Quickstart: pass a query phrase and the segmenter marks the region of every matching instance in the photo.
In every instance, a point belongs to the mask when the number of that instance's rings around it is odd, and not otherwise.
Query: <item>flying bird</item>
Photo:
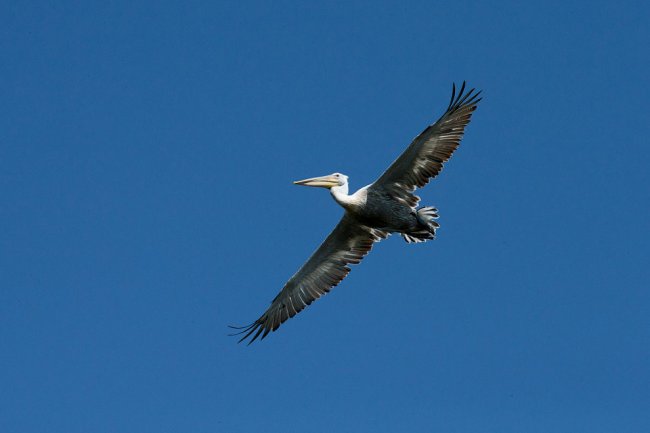
[[[263,339],[272,331],[276,331],[282,323],[291,318],[342,281],[350,271],[349,265],[359,264],[375,243],[394,233],[399,233],[407,243],[418,243],[433,239],[439,225],[436,221],[438,215],[436,207],[418,207],[420,198],[414,194],[415,189],[424,186],[442,170],[443,165],[457,148],[474,111],[481,98],[474,88],[465,93],[465,81],[457,93],[454,83],[450,102],[444,114],[415,138],[407,148],[375,182],[360,189],[352,194],[348,194],[348,176],[338,173],[296,181],[296,185],[327,188],[337,203],[345,209],[342,219],[326,239],[307,261],[288,281],[271,303],[270,307],[256,320],[248,326],[230,327],[240,331],[230,335],[242,335],[240,342],[250,337],[249,345],[259,337]]]

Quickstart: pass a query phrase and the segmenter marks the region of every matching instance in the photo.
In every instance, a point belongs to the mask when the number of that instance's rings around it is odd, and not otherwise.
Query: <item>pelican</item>
[[[444,114],[415,138],[407,148],[375,182],[349,195],[348,176],[338,173],[296,181],[296,185],[327,188],[336,202],[345,209],[343,217],[331,233],[307,261],[289,280],[273,300],[270,306],[259,318],[249,325],[240,327],[230,327],[240,331],[230,335],[242,335],[239,343],[250,337],[249,345],[259,337],[263,339],[272,331],[276,331],[282,323],[291,318],[342,281],[350,271],[349,265],[359,264],[375,243],[394,233],[399,233],[407,243],[418,243],[433,239],[439,226],[437,208],[428,206],[418,207],[420,198],[413,194],[416,189],[424,186],[442,170],[443,165],[457,148],[474,111],[481,98],[474,88],[465,93],[465,81],[457,94],[454,83],[450,102]]]

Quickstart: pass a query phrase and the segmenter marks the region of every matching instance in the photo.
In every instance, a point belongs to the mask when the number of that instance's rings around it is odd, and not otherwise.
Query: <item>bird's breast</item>
[[[357,206],[349,210],[352,213],[364,224],[375,228],[386,229],[393,231],[400,231],[405,230],[411,226],[414,222],[411,208],[398,202],[388,195],[373,193],[367,193],[362,201],[358,202]]]

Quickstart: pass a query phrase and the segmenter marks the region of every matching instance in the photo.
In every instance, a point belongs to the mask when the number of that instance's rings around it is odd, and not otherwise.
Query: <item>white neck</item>
[[[349,190],[347,181],[343,185],[337,186],[330,188],[330,192],[336,202],[346,209],[353,204],[352,196],[348,195]]]

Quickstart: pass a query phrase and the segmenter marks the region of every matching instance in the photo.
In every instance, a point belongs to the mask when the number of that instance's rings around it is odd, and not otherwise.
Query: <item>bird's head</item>
[[[331,188],[347,184],[348,176],[340,173],[334,173],[329,175],[325,176],[310,178],[302,180],[296,181],[295,180],[294,184],[299,185],[317,187]]]

